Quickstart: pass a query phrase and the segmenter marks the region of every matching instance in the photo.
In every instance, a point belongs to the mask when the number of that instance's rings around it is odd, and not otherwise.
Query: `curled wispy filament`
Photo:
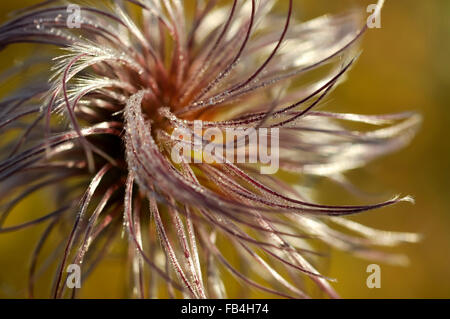
[[[359,206],[334,206],[315,203],[310,198],[310,188],[281,176],[324,176],[350,188],[343,173],[408,144],[420,123],[420,116],[409,112],[377,116],[335,113],[317,110],[320,104],[344,77],[356,60],[355,45],[366,29],[355,12],[298,23],[294,19],[294,2],[290,0],[285,7],[278,8],[276,0],[224,1],[135,0],[103,2],[80,6],[79,28],[68,28],[67,21],[71,18],[64,1],[51,0],[18,12],[16,17],[0,26],[0,48],[23,42],[52,45],[48,50],[40,50],[2,74],[1,81],[35,71],[16,92],[5,97],[0,105],[0,127],[3,136],[0,169],[0,197],[5,203],[0,219],[0,233],[16,231],[44,222],[48,224],[33,254],[29,274],[29,295],[33,296],[34,286],[39,274],[41,251],[57,227],[67,234],[49,258],[59,260],[52,292],[53,297],[76,296],[76,290],[69,291],[65,285],[67,264],[82,265],[84,281],[124,230],[128,235],[128,259],[131,272],[130,297],[184,297],[194,298],[227,297],[224,269],[245,285],[264,292],[290,298],[309,298],[308,292],[299,273],[312,280],[329,296],[338,297],[326,278],[313,265],[321,256],[314,244],[319,242],[369,258],[398,262],[400,258],[372,250],[374,245],[389,246],[418,240],[415,234],[378,231],[341,217],[383,207],[412,199],[397,197],[378,204]],[[258,166],[230,161],[211,163],[173,162],[170,151],[176,141],[170,134],[178,128],[192,130],[199,119],[205,128],[276,128],[280,130],[280,174],[260,175]],[[53,188],[57,209],[22,225],[4,226],[7,217],[17,204],[29,195],[46,188]],[[370,131],[346,130],[344,122],[380,126]],[[303,80],[306,73],[320,69],[324,75],[318,80]],[[336,230],[333,225],[349,229],[348,234]],[[231,261],[230,255],[238,257],[240,266]],[[54,74],[47,74],[50,66]]]

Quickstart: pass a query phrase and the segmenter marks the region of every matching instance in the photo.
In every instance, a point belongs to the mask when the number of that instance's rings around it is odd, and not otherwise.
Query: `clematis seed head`
[[[379,251],[379,247],[418,241],[417,234],[375,230],[344,217],[381,208],[413,198],[396,196],[383,202],[367,205],[325,205],[314,200],[314,185],[303,181],[311,177],[328,178],[347,188],[352,188],[344,173],[408,145],[421,123],[420,115],[410,112],[382,115],[360,115],[325,111],[323,103],[355,64],[358,56],[358,41],[368,29],[363,17],[354,11],[334,16],[323,16],[307,22],[298,22],[295,16],[297,2],[272,0],[192,1],[169,0],[73,1],[69,6],[65,1],[49,0],[22,10],[0,27],[0,49],[5,50],[27,42],[33,52],[1,74],[1,82],[20,77],[20,87],[4,96],[0,104],[1,155],[0,162],[0,199],[4,205],[0,215],[0,233],[18,231],[43,222],[46,227],[32,255],[28,277],[28,293],[32,298],[40,275],[45,267],[44,246],[55,245],[49,260],[57,262],[49,295],[56,298],[75,297],[96,265],[113,250],[113,242],[127,248],[126,263],[130,272],[129,297],[144,298],[228,298],[228,279],[231,274],[243,287],[286,298],[309,298],[311,294],[304,280],[310,280],[330,297],[338,297],[328,278],[316,267],[325,257],[317,247],[322,244],[373,260],[400,263],[405,259]],[[23,224],[5,227],[13,208],[28,196],[46,189],[52,190],[51,200],[57,208]],[[80,266],[82,275],[80,289],[66,286],[68,265]],[[347,123],[369,125],[371,130],[349,130]],[[231,138],[219,135],[227,129],[247,133]],[[276,155],[276,169],[263,172],[270,160]],[[236,151],[230,158],[219,151],[224,149]],[[57,236],[60,244],[49,239]]]

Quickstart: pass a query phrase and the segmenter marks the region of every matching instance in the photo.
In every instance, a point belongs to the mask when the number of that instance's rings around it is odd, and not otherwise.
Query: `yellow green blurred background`
[[[343,298],[450,298],[450,86],[450,0],[387,0],[381,16],[382,28],[369,30],[361,44],[363,54],[345,82],[332,95],[325,108],[333,111],[375,114],[413,110],[421,113],[425,119],[421,131],[409,147],[370,164],[366,167],[350,173],[351,180],[363,190],[389,196],[398,193],[414,195],[416,205],[401,204],[352,218],[368,225],[388,230],[417,232],[424,235],[422,243],[404,245],[395,249],[395,252],[403,252],[411,258],[409,267],[397,267],[381,264],[381,289],[369,289],[366,285],[366,267],[371,263],[334,250],[327,264],[327,275],[339,279],[335,286]],[[17,233],[0,235],[0,298],[15,298],[27,296],[25,291],[29,257],[45,225]],[[105,261],[94,274],[96,280],[89,280],[83,290],[82,297],[99,297],[106,298],[127,296],[122,278],[128,277],[119,251]],[[347,8],[356,7],[364,8],[376,0],[295,0],[296,14],[302,21],[326,13],[341,12]],[[15,224],[29,219],[47,208],[48,199],[41,195],[31,197],[26,203],[19,205],[8,220],[8,224]],[[8,12],[38,2],[29,0],[16,0],[0,2],[0,20],[5,21]],[[334,185],[317,185],[326,191],[326,202],[340,203],[350,196]],[[14,51],[0,55],[0,71],[14,64]],[[3,97],[8,84],[1,83],[0,93]],[[46,292],[38,288],[38,295]],[[43,276],[49,279],[50,273]]]

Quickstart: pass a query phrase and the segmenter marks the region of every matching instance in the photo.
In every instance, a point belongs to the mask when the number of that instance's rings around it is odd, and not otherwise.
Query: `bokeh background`
[[[358,216],[353,218],[368,225],[388,230],[416,232],[423,234],[423,241],[418,244],[401,246],[393,251],[405,253],[411,259],[408,267],[381,266],[381,289],[369,289],[366,285],[366,266],[371,263],[344,253],[332,251],[325,270],[328,275],[340,280],[334,285],[343,298],[450,298],[450,75],[450,0],[387,0],[381,16],[382,28],[369,30],[360,45],[364,52],[350,74],[349,79],[334,92],[326,106],[328,110],[369,114],[387,113],[414,110],[421,113],[424,118],[423,127],[411,146],[349,174],[353,183],[365,191],[383,196],[398,193],[414,195],[416,205],[402,204]],[[45,225],[17,233],[0,235],[0,298],[17,298],[26,296],[25,291],[29,257]],[[112,254],[94,274],[96,280],[89,280],[83,290],[82,297],[96,297],[109,298],[126,296],[126,287],[119,278],[127,278],[126,268],[121,261],[119,248],[117,254]],[[295,0],[296,14],[302,20],[355,7],[364,8],[376,0]],[[42,211],[48,211],[48,197],[39,193],[17,207],[7,222],[12,225],[28,220]],[[326,201],[338,203],[347,200],[348,194],[335,186],[320,183],[316,186],[326,192]],[[0,2],[0,21],[4,21],[10,11],[38,2],[29,0],[17,0]],[[28,49],[22,46],[17,49],[0,54],[0,71],[10,66]],[[12,83],[0,83],[0,95],[4,95]],[[51,273],[43,273],[43,280],[50,280]],[[46,293],[38,288],[38,295]]]

